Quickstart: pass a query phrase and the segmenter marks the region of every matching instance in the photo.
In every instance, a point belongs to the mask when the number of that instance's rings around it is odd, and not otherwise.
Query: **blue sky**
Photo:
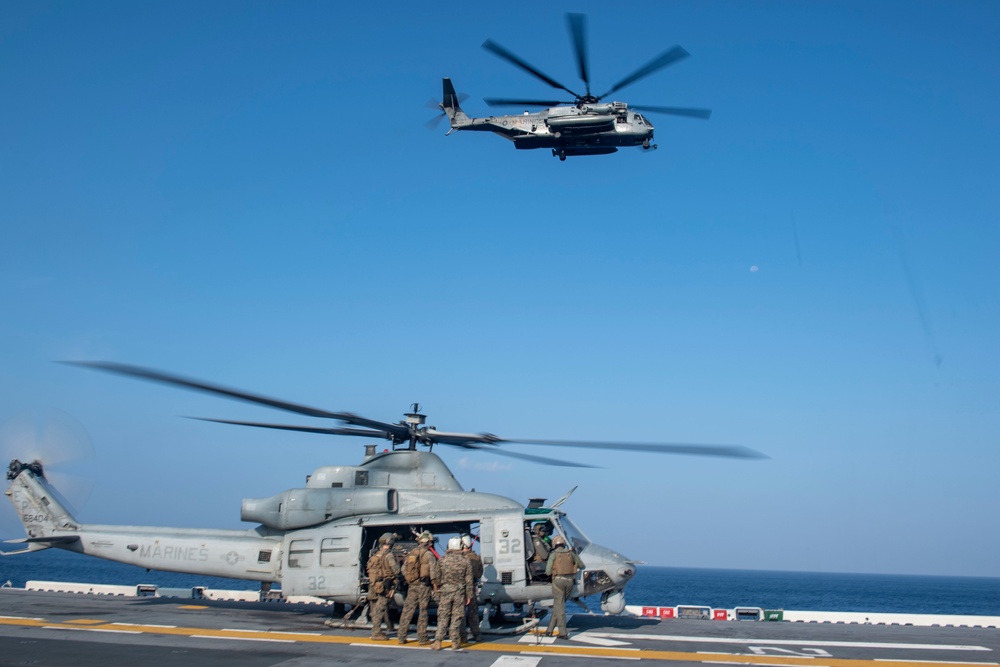
[[[725,2],[549,3],[530,12],[392,2],[377,11],[335,3],[37,3],[0,5],[0,304],[0,421],[51,407],[77,419],[93,442],[95,487],[79,518],[100,523],[239,527],[239,501],[295,487],[318,465],[359,463],[363,441],[228,427],[178,418],[182,415],[295,422],[279,412],[51,363],[62,359],[102,359],[146,365],[307,404],[392,421],[417,400],[441,430],[491,431],[505,437],[741,444],[768,453],[766,462],[541,449],[520,450],[603,466],[595,471],[542,467],[498,457],[441,451],[464,485],[522,500],[580,489],[564,507],[593,540],[655,565],[999,576],[1000,446],[1000,279],[995,258],[1000,247],[997,3],[857,2]],[[491,37],[571,88],[579,87],[563,15],[570,10],[588,13],[592,79],[599,92],[675,43],[693,56],[616,94],[628,103],[712,108],[710,122],[651,115],[660,150],[556,161],[546,151],[520,152],[500,137],[426,130],[444,76],[452,77],[470,115],[488,115],[483,97],[549,97],[550,89],[479,47]],[[13,512],[2,510],[0,528],[17,536]]]

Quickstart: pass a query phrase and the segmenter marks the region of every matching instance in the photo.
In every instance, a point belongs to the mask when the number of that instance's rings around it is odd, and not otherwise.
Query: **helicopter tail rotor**
[[[444,102],[439,102],[433,99],[429,99],[425,104],[426,107],[439,112],[438,114],[426,122],[425,125],[428,129],[433,130],[437,128],[442,120],[448,115],[444,108],[446,108],[444,104],[447,100],[447,95],[446,93]],[[454,108],[460,111],[460,103],[465,101],[469,96],[464,93],[456,93],[454,100]]]
[[[0,424],[0,466],[16,461],[25,467],[31,466],[40,472],[60,490],[60,501],[71,511],[84,505],[91,495],[93,488],[93,479],[88,469],[94,458],[93,445],[84,427],[68,413],[50,408],[30,410],[14,415]],[[8,478],[13,478],[14,465],[8,471]],[[5,521],[0,520],[0,528],[7,527]]]
[[[93,487],[93,478],[86,474],[86,463],[94,458],[94,450],[86,431],[79,422],[64,412],[52,409],[25,411],[0,423],[0,454],[3,465],[7,466],[7,479],[11,481],[9,496],[25,529],[30,551],[45,548],[52,545],[34,538],[42,538],[58,527],[75,523],[74,508],[82,506],[89,497]],[[18,524],[12,521],[8,512],[0,512],[0,526],[9,536]],[[23,481],[30,477],[32,484]]]
[[[462,109],[460,105],[467,97],[465,94],[457,94],[450,78],[443,78],[442,83],[443,93],[441,103],[436,106],[442,110],[442,115],[435,119],[435,127],[442,117],[447,116],[450,122],[451,128],[448,134],[453,130],[461,129],[466,126],[472,124],[472,121]]]

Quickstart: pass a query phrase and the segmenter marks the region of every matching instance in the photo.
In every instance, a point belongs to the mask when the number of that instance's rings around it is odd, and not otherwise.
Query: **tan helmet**
[[[549,531],[548,525],[545,523],[536,523],[534,526],[534,532],[540,535],[543,533],[548,533]]]
[[[395,541],[397,537],[394,533],[387,532],[379,537],[378,542],[381,544],[392,545]]]
[[[463,548],[471,548],[473,543],[473,538],[469,535],[462,535],[461,539],[461,543]]]
[[[552,543],[553,547],[563,546],[566,544],[565,540],[562,536],[558,535],[553,538]]]
[[[428,531],[423,531],[418,537],[418,542],[422,543],[426,542],[430,543],[434,541],[433,535]]]

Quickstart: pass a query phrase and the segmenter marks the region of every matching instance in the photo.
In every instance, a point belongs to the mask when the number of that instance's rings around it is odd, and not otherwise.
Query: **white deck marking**
[[[537,635],[527,634],[518,639],[518,643],[533,644],[550,645],[556,643],[556,638],[552,637]]]
[[[489,667],[536,667],[542,658],[531,656],[532,657],[509,655],[502,655]]]
[[[585,632],[570,636],[571,641],[581,642],[581,643],[605,647],[619,647],[630,646],[629,642],[619,641],[619,640],[596,636],[588,632]]]
[[[611,660],[623,660],[638,661],[644,659],[638,656],[636,657],[611,655],[598,655],[576,654],[572,654],[571,658]],[[539,655],[545,657],[551,657],[554,655],[559,655],[561,654],[543,653],[539,654],[531,651],[522,651],[521,654],[530,656]],[[779,667],[788,667],[786,664]],[[733,663],[727,663],[731,665]]]
[[[988,647],[970,645],[918,644],[873,642],[859,642],[812,640],[807,639],[797,640],[753,638],[731,638],[661,635],[614,633],[590,632],[590,636],[626,640],[646,640],[672,642],[691,642],[751,645],[780,645],[805,647],[818,646],[926,650],[979,651],[993,651]]]

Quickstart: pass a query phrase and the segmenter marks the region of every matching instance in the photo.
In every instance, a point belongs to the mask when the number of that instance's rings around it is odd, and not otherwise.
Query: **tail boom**
[[[472,124],[472,119],[461,109],[459,99],[454,87],[450,78],[444,78],[442,82],[443,86],[443,98],[440,106],[449,119],[452,130],[460,130]]]

